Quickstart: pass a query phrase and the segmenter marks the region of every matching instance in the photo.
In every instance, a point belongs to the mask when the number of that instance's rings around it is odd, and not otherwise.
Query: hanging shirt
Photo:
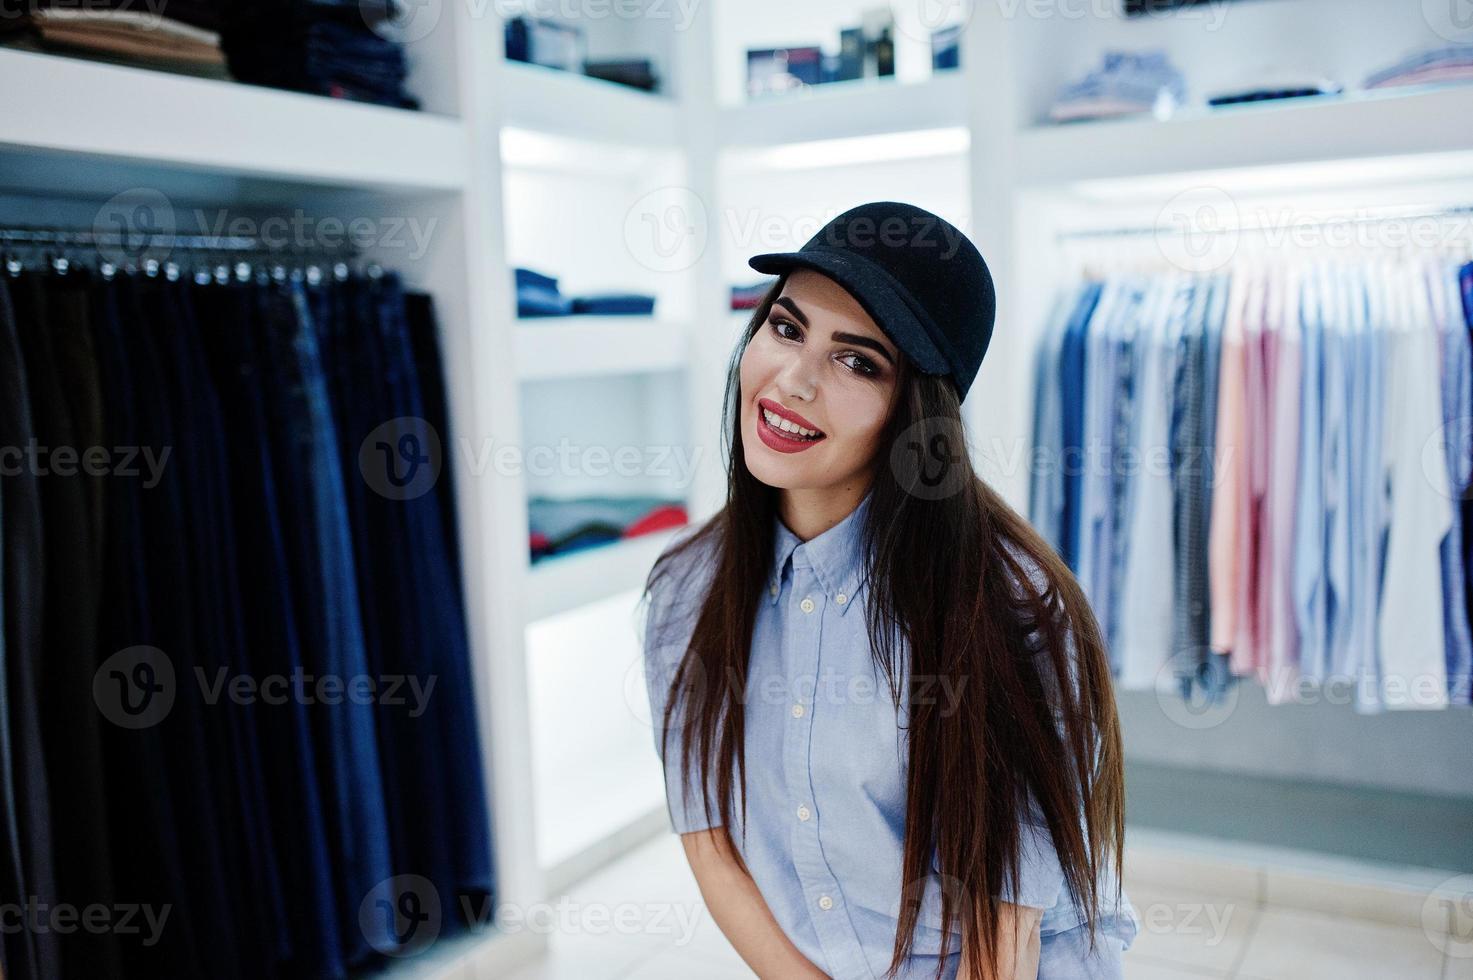
[[[1270,323],[1265,335],[1269,409],[1269,468],[1264,503],[1264,574],[1260,580],[1260,606],[1264,625],[1261,676],[1265,677],[1269,703],[1282,703],[1294,698],[1298,673],[1298,637],[1293,604],[1293,574],[1296,491],[1298,477],[1301,393],[1302,326],[1299,308],[1300,276],[1296,265],[1274,270]]]
[[[1450,509],[1451,528],[1442,543],[1442,572],[1448,684],[1450,703],[1466,704],[1473,665],[1473,641],[1467,612],[1463,521],[1460,507],[1455,504],[1464,497],[1473,476],[1473,457],[1466,451],[1469,444],[1469,420],[1473,418],[1473,346],[1470,342],[1461,299],[1458,266],[1436,260],[1427,264],[1427,284],[1435,312],[1442,369],[1443,426],[1439,434],[1448,465],[1448,496],[1455,503]]]
[[[1218,380],[1218,402],[1213,456],[1216,481],[1209,517],[1209,583],[1211,618],[1210,644],[1215,654],[1230,655],[1235,645],[1240,604],[1240,539],[1246,532],[1242,502],[1247,492],[1247,454],[1246,373],[1247,339],[1242,320],[1249,276],[1236,273],[1231,280],[1219,351]]]
[[[1379,631],[1381,677],[1380,704],[1387,708],[1440,708],[1448,706],[1441,547],[1453,526],[1446,460],[1438,436],[1443,417],[1437,338],[1425,280],[1417,265],[1397,265],[1386,276],[1388,327],[1385,331],[1394,348],[1388,361],[1385,394],[1386,432],[1395,436],[1384,440],[1387,479],[1386,548]]]
[[[899,918],[902,852],[906,818],[907,707],[895,707],[883,670],[874,663],[865,623],[868,595],[859,543],[869,496],[837,525],[803,543],[779,519],[773,521],[774,560],[755,622],[745,708],[746,826],[730,833],[774,918],[803,955],[836,980],[880,977],[888,967]],[[1119,978],[1122,952],[1134,940],[1140,922],[1127,898],[1111,909],[1116,879],[1108,870],[1096,950],[1089,955],[1082,913],[1070,900],[1046,828],[1024,821],[1019,887],[998,897],[1042,910],[1040,979]],[[658,751],[668,685],[689,641],[714,566],[709,546],[682,554],[678,568],[653,591],[645,632],[645,671]],[[678,740],[684,712],[677,712],[670,735],[666,785],[671,828],[681,834],[709,828],[702,801],[709,798],[717,815],[714,788],[702,793],[695,766],[681,765]],[[939,871],[924,883],[912,954],[897,976],[922,980],[936,969],[942,934]],[[955,977],[960,964],[960,934],[955,925],[943,977]],[[908,656],[901,641],[896,646],[901,691],[905,691]],[[741,821],[740,790],[734,786],[733,817]],[[695,788],[688,808],[681,797],[685,783]],[[938,688],[936,698],[955,696]]]

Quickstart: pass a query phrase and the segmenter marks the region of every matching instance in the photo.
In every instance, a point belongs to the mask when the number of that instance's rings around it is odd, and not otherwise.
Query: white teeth
[[[771,411],[764,408],[763,412],[765,420],[773,427],[806,438],[816,438],[819,433],[815,430],[807,429],[777,415]]]

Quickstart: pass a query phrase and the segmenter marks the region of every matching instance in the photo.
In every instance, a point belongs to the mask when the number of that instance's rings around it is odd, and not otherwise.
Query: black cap
[[[975,245],[956,227],[929,211],[904,203],[885,201],[860,205],[835,217],[796,252],[758,254],[747,261],[758,272],[781,274],[802,266],[823,273],[849,291],[882,329],[923,373],[949,375],[963,400],[984,358],[993,331],[996,301],[991,273]]]

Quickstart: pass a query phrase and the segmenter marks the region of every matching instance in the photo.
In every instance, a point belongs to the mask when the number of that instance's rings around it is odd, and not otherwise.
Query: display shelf
[[[226,186],[245,178],[383,192],[443,192],[464,189],[469,177],[466,131],[456,118],[248,85],[0,47],[0,91],[13,93],[0,117],[0,180],[5,190],[47,192],[63,185],[78,193],[113,193],[117,179],[98,164],[109,161],[119,164],[131,186],[170,186],[184,177],[197,193],[209,191],[210,180]]]
[[[529,623],[626,591],[642,588],[646,575],[679,528],[654,532],[562,555],[548,556],[530,566],[523,606]]]
[[[504,125],[535,132],[622,145],[675,147],[680,139],[679,114],[675,102],[667,96],[576,73],[523,62],[505,61],[501,69],[505,92]]]
[[[939,71],[924,82],[904,83],[889,79],[869,79],[823,84],[794,94],[769,96],[719,110],[719,139],[724,147],[772,146],[813,141],[964,127],[967,122],[964,81],[961,71]]]
[[[1022,187],[1253,168],[1281,167],[1332,161],[1357,161],[1445,154],[1473,156],[1473,128],[1454,121],[1473,119],[1473,86],[1390,90],[1344,96],[1327,96],[1197,111],[1164,120],[1146,117],[1031,127],[1018,135],[1017,180]],[[1466,166],[1467,159],[1449,161],[1451,166]],[[1442,124],[1429,126],[1428,119],[1440,120]]]
[[[593,316],[589,315],[519,320],[516,332],[517,375],[523,381],[682,370],[687,362],[687,329],[683,324],[646,316]]]

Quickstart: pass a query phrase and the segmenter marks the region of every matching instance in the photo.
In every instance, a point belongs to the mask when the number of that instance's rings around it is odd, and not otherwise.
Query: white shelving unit
[[[1165,194],[1208,175],[1303,180],[1336,163],[1356,169],[1372,162],[1393,176],[1468,179],[1473,164],[1473,89],[1426,90],[1184,116],[1045,128],[1031,125],[1021,88],[1037,60],[1019,39],[1040,29],[976,4],[963,39],[962,68],[919,80],[846,83],[792,98],[729,106],[717,98],[718,13],[698,4],[693,21],[656,39],[670,94],[656,95],[503,59],[502,20],[447,3],[436,30],[410,47],[426,112],[414,113],[0,48],[0,89],[45,96],[10,100],[0,119],[0,205],[34,220],[55,199],[57,214],[88,214],[112,194],[138,188],[157,189],[185,211],[194,206],[284,211],[295,208],[436,222],[428,251],[412,258],[381,248],[383,260],[436,298],[456,438],[468,447],[527,444],[640,412],[680,426],[646,431],[702,451],[694,482],[683,489],[693,521],[712,513],[725,496],[719,401],[732,341],[749,314],[728,311],[728,287],[758,278],[744,263],[751,253],[798,247],[834,213],[867,199],[906,199],[943,214],[973,235],[999,283],[998,330],[965,409],[984,470],[1016,506],[1025,506],[1026,474],[1005,467],[1009,446],[1028,445],[1033,345],[1056,264],[1052,235],[1089,205],[1080,185],[1127,181],[1133,208],[1152,215]],[[536,482],[524,473],[467,467],[457,454],[456,486],[483,750],[491,783],[500,901],[527,908],[570,872],[542,859],[532,745],[564,720],[532,718],[528,705],[540,654],[528,642],[529,629],[638,588],[672,531],[529,564],[526,501]],[[655,316],[517,319],[511,268],[543,265],[581,290],[631,280],[659,296]],[[421,963],[400,964],[404,976],[501,976],[546,945],[542,934],[493,932]],[[682,261],[661,263],[629,236],[645,216],[694,237]],[[637,402],[616,412],[585,402],[559,417],[550,385],[607,385]],[[803,167],[805,145],[888,138],[890,150]],[[607,841],[656,825],[665,803],[655,794],[646,813],[608,826]],[[916,159],[907,138],[928,131],[961,134]],[[596,746],[600,735],[574,725],[572,734]],[[778,164],[758,151],[792,149]]]

